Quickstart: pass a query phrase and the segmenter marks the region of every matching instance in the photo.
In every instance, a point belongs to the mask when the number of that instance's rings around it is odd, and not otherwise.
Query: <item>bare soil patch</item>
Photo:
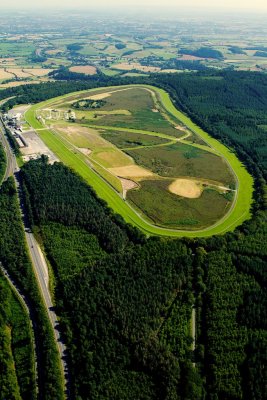
[[[84,154],[88,156],[89,155],[90,155],[92,151],[90,149],[86,148],[79,148],[79,152],[80,151]]]
[[[109,168],[110,172],[120,177],[127,178],[144,178],[149,177],[154,175],[153,172],[150,171],[142,167],[135,165],[131,165],[127,166],[114,168]]]
[[[80,148],[87,148],[86,146],[90,147],[92,150],[96,148],[107,147],[110,145],[100,136],[96,130],[78,125],[70,126],[55,124],[53,128],[64,136],[76,146]]]
[[[138,184],[132,180],[123,178],[119,178],[122,184],[123,192],[123,198],[126,199],[127,192],[130,190],[138,187]]]
[[[178,126],[175,126],[175,129],[186,132],[189,130],[184,126],[180,125],[176,125]]]
[[[89,65],[83,65],[79,66],[74,66],[69,69],[72,72],[78,73],[82,73],[88,75],[92,75],[96,74],[97,70],[96,67]]]
[[[171,183],[171,184],[168,188],[170,192],[179,196],[180,196],[193,199],[194,198],[199,198],[201,195],[203,190],[201,185],[194,181],[187,179],[178,179]]]

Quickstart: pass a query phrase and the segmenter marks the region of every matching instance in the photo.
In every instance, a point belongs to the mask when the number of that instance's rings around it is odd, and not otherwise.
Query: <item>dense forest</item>
[[[75,399],[130,399],[195,400],[205,398],[209,400],[263,400],[267,398],[266,383],[267,340],[266,325],[267,296],[266,291],[267,222],[265,185],[267,156],[266,132],[267,90],[267,76],[255,73],[224,71],[152,76],[135,79],[102,79],[99,75],[95,81],[65,81],[24,89],[18,95],[42,100],[51,96],[58,90],[57,95],[88,87],[127,83],[149,83],[165,88],[171,95],[175,104],[212,135],[233,149],[255,178],[255,199],[252,218],[232,233],[207,239],[170,240],[144,237],[138,230],[124,223],[123,219],[112,212],[78,176],[59,163],[49,166],[45,158],[25,164],[21,172],[24,185],[24,198],[32,226],[44,246],[53,269],[57,310],[61,318],[69,352],[72,392]],[[193,305],[196,311],[197,331],[196,349],[193,353],[190,324]]]
[[[158,77],[158,81],[165,86],[168,91],[170,91],[177,107],[187,113],[201,126],[215,137],[237,151],[239,156],[254,174],[258,174],[260,169],[266,180],[267,175],[266,171],[267,167],[267,75],[257,73],[229,71],[222,71],[222,72],[175,75],[171,77],[168,75],[162,75]]]
[[[265,129],[267,106],[267,75],[254,73],[221,71],[216,73],[188,74],[174,77],[162,76],[158,78],[171,94],[177,107],[184,111],[209,133],[227,145],[234,149],[254,177],[255,181],[254,211],[253,218],[245,223],[233,233],[205,240],[195,240],[194,244],[198,247],[194,261],[196,266],[194,277],[198,318],[198,347],[195,355],[205,380],[208,399],[233,399],[262,400],[267,397],[267,375],[265,367],[267,359],[266,304],[266,277],[267,234],[266,189],[267,144]]]
[[[208,47],[201,47],[201,48],[194,50],[185,48],[181,49],[179,49],[179,53],[182,54],[191,55],[197,57],[206,58],[219,59],[223,59],[223,54],[219,51],[215,49]]]
[[[25,240],[16,192],[15,184],[12,178],[9,178],[2,186],[0,190],[0,261],[15,281],[17,285],[26,296],[31,310],[32,318],[35,322],[35,341],[37,346],[38,358],[38,383],[41,399],[59,400],[63,399],[63,395],[60,384],[61,377],[58,366],[57,352],[52,329],[38,290],[36,281],[26,248]],[[32,371],[33,365],[24,369],[22,361],[18,366],[21,377],[20,387],[26,387],[32,385]],[[9,324],[10,315],[8,305],[0,310],[5,312],[3,323]],[[12,309],[14,323],[19,324],[20,315],[15,316],[15,310]],[[33,398],[28,387],[27,395],[24,392],[23,399],[27,400]],[[27,352],[27,340],[21,336],[22,343],[17,345],[23,347],[23,340],[25,345],[25,352]],[[7,396],[2,399],[13,399],[13,396]],[[21,335],[23,335],[23,324],[21,327]],[[0,357],[3,356],[1,345]],[[24,357],[26,363],[27,353]],[[19,335],[14,330],[14,334]],[[23,373],[29,371],[24,375]]]
[[[44,156],[41,160],[29,162],[22,169],[26,204],[32,217],[33,228],[42,240],[50,262],[54,270],[56,285],[55,293],[58,312],[61,318],[69,352],[73,397],[79,399],[182,399],[181,392],[194,393],[193,399],[200,399],[202,390],[201,382],[192,365],[191,356],[190,322],[193,302],[190,279],[192,268],[192,252],[181,242],[162,241],[155,238],[147,239],[137,229],[125,224],[121,218],[113,213],[78,176],[61,164],[48,165]],[[179,336],[172,325],[168,326],[167,321],[172,316],[171,311],[175,306],[176,313],[182,310],[179,320]],[[175,357],[178,350],[181,357]],[[182,386],[186,380],[187,388]],[[170,343],[176,344],[171,349]]]
[[[199,71],[210,70],[210,68],[203,64],[202,64],[200,60],[194,60],[194,61],[175,58],[172,58],[167,60],[160,56],[152,55],[148,55],[150,56],[145,57],[140,60],[140,64],[146,66],[153,66],[160,67],[162,70],[167,69],[188,70],[195,71]]]
[[[258,211],[253,221],[248,222],[234,233],[205,240],[179,240],[147,239],[136,232],[110,211],[78,177],[61,164],[48,165],[44,158],[24,165],[22,172],[25,189],[25,197],[36,233],[42,240],[55,274],[57,307],[62,320],[70,355],[70,367],[72,374],[73,392],[77,398],[148,399],[202,399],[205,392],[208,399],[264,399],[266,394],[264,365],[266,361],[266,322],[265,313],[266,295],[264,291],[266,280],[265,262],[266,256],[266,217],[264,211]],[[195,355],[191,351],[192,339],[188,328],[194,303],[197,311],[198,337]],[[192,361],[196,362],[197,368],[193,367]]]
[[[35,370],[32,337],[30,323],[28,316],[23,307],[16,296],[12,291],[6,279],[0,273],[0,372],[0,400],[8,399],[21,400],[32,400],[36,399],[35,375]]]

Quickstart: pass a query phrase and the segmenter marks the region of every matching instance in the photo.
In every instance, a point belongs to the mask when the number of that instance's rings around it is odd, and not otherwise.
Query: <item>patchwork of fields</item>
[[[150,233],[181,235],[187,232],[189,236],[203,232],[208,233],[224,225],[231,215],[236,213],[236,220],[231,221],[231,227],[249,216],[249,206],[251,202],[252,182],[247,193],[247,200],[238,211],[240,191],[243,187],[240,178],[246,172],[239,162],[242,173],[238,175],[233,169],[229,150],[189,123],[183,114],[173,112],[171,103],[165,92],[153,87],[134,85],[130,86],[99,89],[63,96],[32,107],[25,116],[41,137],[62,161],[76,169],[115,210],[120,213],[129,222],[134,223]],[[85,172],[85,168],[90,170],[90,176]]]

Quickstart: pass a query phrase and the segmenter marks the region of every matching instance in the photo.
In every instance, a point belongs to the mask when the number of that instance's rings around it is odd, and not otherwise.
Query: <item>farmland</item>
[[[240,21],[238,26],[244,26],[247,32],[246,38],[237,31],[229,29],[237,23],[225,19],[222,24],[224,30],[232,32],[221,40],[221,35],[217,31],[217,24],[214,20],[207,25],[202,21],[191,21],[189,25],[181,16],[179,23],[182,34],[177,34],[176,23],[171,20],[157,22],[157,30],[153,28],[154,24],[148,24],[136,18],[135,24],[130,24],[127,18],[111,22],[109,18],[105,16],[101,22],[92,16],[88,21],[81,24],[78,19],[73,20],[70,15],[64,15],[62,20],[55,15],[43,15],[47,29],[45,34],[35,32],[35,27],[31,26],[34,33],[30,33],[31,25],[24,15],[12,16],[12,22],[1,29],[7,32],[5,37],[0,37],[0,88],[10,80],[24,84],[28,82],[37,82],[54,79],[48,72],[58,71],[63,67],[71,73],[83,74],[87,78],[97,73],[109,76],[146,76],[150,74],[157,75],[161,73],[176,73],[217,69],[227,69],[260,71],[265,72],[267,67],[267,59],[266,24],[252,19],[249,24]],[[83,31],[84,25],[90,25],[90,31]],[[6,27],[13,26],[17,33]]]
[[[88,65],[86,66],[72,66],[70,69],[71,72],[82,73],[86,75],[94,75],[96,72],[96,68],[92,66]]]
[[[244,179],[252,180],[233,154],[198,128],[184,115],[174,108],[166,92],[153,87],[133,85],[122,88],[118,87],[99,89],[67,95],[34,106],[25,114],[28,121],[37,131],[39,135],[61,160],[81,174],[95,189],[99,196],[105,199],[111,207],[128,221],[134,223],[148,233],[178,235],[207,235],[222,228],[227,229],[229,222],[231,228],[249,216],[252,188],[245,190]],[[73,106],[78,103],[87,105],[87,109],[77,112]],[[190,191],[195,184],[200,194],[193,197]],[[96,107],[97,102],[101,102],[101,107],[89,111],[88,107]],[[180,178],[183,183],[181,192],[179,186]],[[245,197],[246,201],[242,203],[238,200]],[[43,129],[44,124],[48,130]],[[198,137],[200,144],[196,143]]]

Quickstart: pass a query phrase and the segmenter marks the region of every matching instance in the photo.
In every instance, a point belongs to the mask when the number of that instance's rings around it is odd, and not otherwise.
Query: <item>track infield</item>
[[[58,157],[61,161],[72,168],[85,179],[85,181],[93,187],[100,198],[104,199],[111,208],[128,222],[136,226],[148,235],[154,235],[174,237],[206,237],[218,234],[222,234],[228,231],[232,231],[245,220],[250,218],[250,208],[253,201],[253,180],[251,176],[233,152],[205,132],[199,127],[187,116],[175,108],[168,94],[163,90],[152,86],[140,85],[130,85],[127,87],[141,87],[151,90],[156,94],[157,98],[168,113],[179,119],[182,123],[198,135],[222,157],[223,157],[235,173],[237,185],[237,189],[235,199],[228,213],[220,220],[213,225],[205,229],[192,231],[163,228],[151,224],[133,209],[130,204],[124,201],[122,197],[95,172],[89,167],[84,155],[79,152],[75,152],[64,140],[56,135],[48,129],[44,130],[44,125],[34,117],[37,109],[46,107],[55,102],[83,92],[78,92],[69,94],[40,103],[33,106],[27,111],[25,116],[28,123],[35,129],[42,129],[38,133],[41,138]],[[110,91],[122,88],[120,87],[108,87],[84,91],[84,93],[95,93],[105,90]]]

